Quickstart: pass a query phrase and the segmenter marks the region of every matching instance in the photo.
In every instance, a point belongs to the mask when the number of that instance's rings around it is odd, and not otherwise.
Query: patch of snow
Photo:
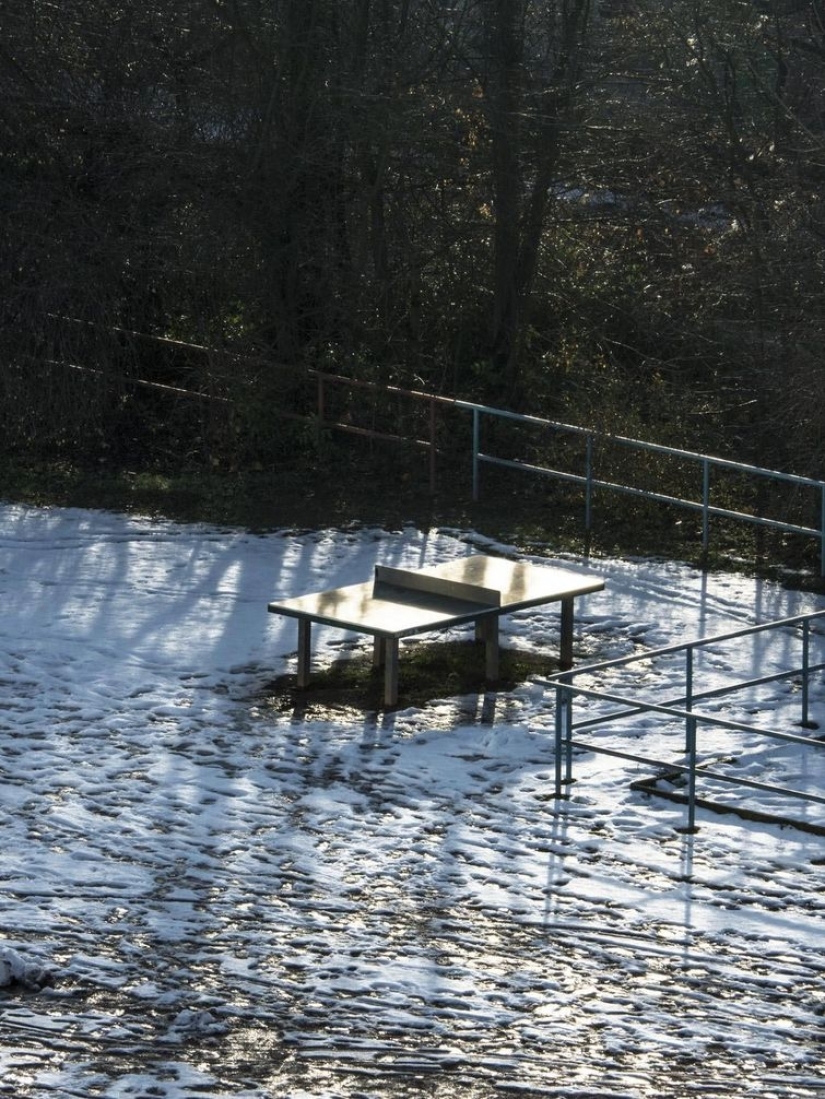
[[[0,510],[0,822],[4,847],[0,865],[0,1095],[162,1096],[168,1099],[415,1095],[437,1080],[440,1095],[481,1099],[500,1094],[626,1096],[689,1094],[701,1087],[737,1095],[790,1099],[822,1089],[825,839],[792,828],[699,810],[697,835],[683,835],[684,809],[633,787],[654,768],[584,752],[577,754],[569,799],[554,799],[554,694],[539,675],[509,692],[486,691],[389,712],[342,711],[317,720],[273,705],[272,680],[296,666],[296,624],[266,613],[269,600],[362,580],[380,563],[416,568],[479,550],[517,556],[517,550],[468,531],[360,529],[260,535],[76,510],[2,506]],[[576,603],[576,660],[594,662],[823,608],[822,598],[740,575],[704,574],[675,562],[577,559],[564,555],[563,566],[602,573],[606,589]],[[821,754],[715,733],[704,747],[753,777],[771,776],[823,791]],[[696,669],[696,689],[714,689],[745,671],[787,667],[797,658],[797,636],[787,632],[705,652]],[[796,729],[799,701],[795,686],[779,683],[716,704],[767,728]],[[653,757],[678,754],[681,732],[644,714],[608,730],[605,741]],[[545,653],[559,645],[557,609],[515,613],[502,621],[502,644]],[[657,697],[679,697],[685,668],[676,660],[632,666],[635,687]],[[365,638],[314,630],[316,665],[369,649]],[[811,685],[811,716],[825,722],[825,686],[819,674]],[[60,975],[54,983],[29,979],[35,971]]]

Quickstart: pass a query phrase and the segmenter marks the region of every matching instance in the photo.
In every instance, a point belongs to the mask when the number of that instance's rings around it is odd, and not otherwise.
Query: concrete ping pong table
[[[474,621],[477,638],[486,641],[486,680],[497,681],[499,673],[499,619],[502,614],[554,602],[561,602],[560,663],[563,669],[572,666],[573,614],[576,597],[604,589],[603,579],[555,567],[532,564],[479,554],[451,561],[438,566],[411,570],[377,565],[372,580],[268,604],[268,612],[298,619],[298,687],[309,685],[311,654],[311,624],[316,623],[374,636],[374,666],[384,667],[384,704],[390,708],[398,702],[398,659],[399,639]]]

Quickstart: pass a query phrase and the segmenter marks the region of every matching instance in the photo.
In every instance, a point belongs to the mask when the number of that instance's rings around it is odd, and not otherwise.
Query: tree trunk
[[[522,31],[524,12],[523,0],[491,0],[488,25],[490,68],[487,96],[492,142],[492,177],[494,212],[493,257],[493,305],[491,355],[496,374],[507,388],[514,382],[520,317],[519,266],[520,236],[520,213],[523,184],[520,151],[521,110],[524,60]]]
[[[538,17],[526,0],[487,0],[488,77],[485,92],[491,135],[493,209],[493,303],[491,358],[503,396],[517,401],[522,377],[521,354],[529,320],[527,309],[536,275],[545,225],[549,191],[558,171],[560,119],[568,116],[573,105],[590,15],[590,0],[561,0]],[[528,16],[533,15],[529,31],[543,46],[544,58],[534,54],[534,42],[527,56]]]

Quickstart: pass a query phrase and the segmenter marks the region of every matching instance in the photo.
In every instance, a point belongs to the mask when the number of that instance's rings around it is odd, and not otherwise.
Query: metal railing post
[[[557,685],[555,693],[556,697],[555,718],[555,798],[559,800],[562,796],[562,743],[564,692],[564,688]]]
[[[703,554],[706,560],[709,552],[710,522],[710,464],[707,458],[703,459],[703,485],[702,508],[702,536]]]
[[[696,829],[695,821],[696,799],[696,773],[697,751],[696,738],[697,721],[695,717],[691,716],[686,719],[686,731],[688,774],[688,812],[687,831],[693,833]]]
[[[805,620],[803,624],[802,659],[801,674],[802,678],[801,689],[802,709],[801,724],[803,728],[811,728],[816,726],[809,721],[809,646],[810,636],[809,621]]]
[[[572,691],[566,686],[559,684],[556,687],[555,727],[555,795],[557,799],[564,797],[561,787],[572,784]],[[564,760],[564,774],[562,772]]]
[[[429,442],[430,446],[429,465],[430,491],[431,495],[435,495],[436,489],[436,406],[435,401],[431,399],[429,402]]]
[[[685,751],[688,767],[688,820],[686,828],[689,833],[695,831],[696,759],[697,718],[687,715],[685,734]],[[692,708],[694,689],[694,647],[691,645],[686,648],[685,689],[685,710],[689,712]]]
[[[565,722],[565,785],[569,787],[573,783],[572,770],[572,745],[573,723],[573,695],[572,690],[567,690],[566,695]]]
[[[585,496],[585,531],[587,535],[591,535],[592,525],[592,492],[593,470],[593,436],[588,434],[586,440],[586,473]]]
[[[692,710],[693,692],[694,654],[694,646],[690,645],[685,649],[686,657],[685,680],[685,710]]]
[[[555,797],[570,797],[562,791],[566,783],[573,784],[572,759],[574,747],[587,752],[602,753],[638,764],[648,763],[664,774],[671,773],[671,765],[661,760],[649,759],[634,753],[573,738],[575,729],[579,737],[584,730],[646,712],[665,714],[670,722],[684,722],[684,751],[677,770],[683,784],[686,822],[675,827],[678,832],[697,832],[696,812],[698,801],[698,726],[704,724],[720,727],[736,734],[755,735],[812,748],[823,748],[822,738],[812,738],[800,734],[758,727],[693,708],[694,703],[762,684],[785,680],[802,683],[802,724],[810,728],[819,728],[809,711],[811,676],[816,683],[825,666],[819,652],[820,635],[814,627],[825,620],[825,609],[663,648],[583,666],[551,678],[556,700],[555,723]],[[718,689],[697,688],[696,678],[702,670],[695,657],[709,646],[799,625],[803,625],[802,650],[799,662],[756,678],[741,678]],[[575,678],[583,673],[592,676],[608,668],[632,666],[636,662],[672,656],[685,651],[684,696],[660,703],[600,689],[574,686]],[[809,804],[825,805],[824,794],[787,788],[718,768],[709,758],[703,766],[703,774],[709,781],[730,783],[739,790],[756,789],[800,799]],[[620,707],[595,716],[582,715],[574,722],[572,703],[574,696],[585,699],[600,699]],[[724,805],[714,801],[712,789],[708,795],[708,805]],[[807,828],[811,825],[789,819],[787,823]],[[812,829],[820,833],[823,827],[817,822]],[[733,762],[723,758],[715,763]],[[732,813],[740,812],[734,807],[728,807]]]
[[[477,407],[473,407],[473,448],[472,471],[472,497],[474,502],[479,501],[479,463],[478,458],[480,447],[480,411]]]

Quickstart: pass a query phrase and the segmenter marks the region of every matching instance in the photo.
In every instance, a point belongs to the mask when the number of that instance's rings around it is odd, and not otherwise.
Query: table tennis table
[[[559,601],[561,605],[560,662],[562,669],[572,666],[574,599],[604,589],[604,580],[592,574],[480,554],[476,554],[431,567],[407,569],[376,565],[372,580],[267,604],[269,612],[298,620],[298,687],[308,687],[310,680],[311,648],[311,626],[315,623],[374,636],[374,666],[384,667],[384,703],[388,708],[398,704],[398,656],[400,639],[471,622],[475,624],[476,637],[485,642],[485,679],[496,682],[499,674],[499,620],[502,614]]]

